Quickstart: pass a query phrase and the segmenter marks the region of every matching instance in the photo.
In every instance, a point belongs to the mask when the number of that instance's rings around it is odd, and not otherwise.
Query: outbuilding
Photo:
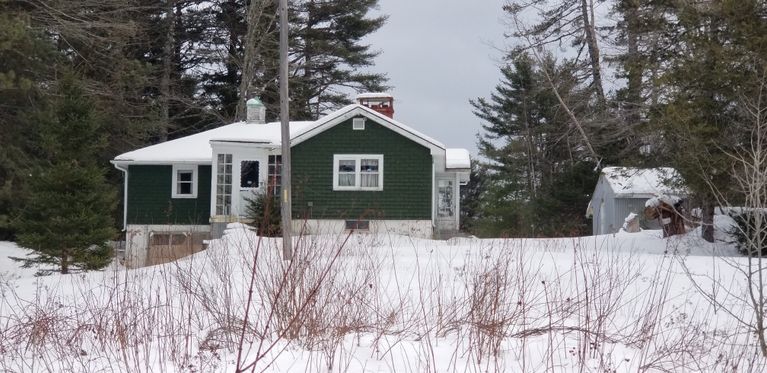
[[[587,208],[587,216],[593,217],[592,226],[594,235],[616,233],[623,227],[626,218],[632,213],[638,216],[643,216],[646,202],[652,198],[659,196],[668,196],[681,199],[687,197],[686,189],[682,185],[681,178],[676,170],[668,167],[650,168],[645,169],[624,167],[605,167],[601,172],[592,197]],[[641,222],[642,228],[649,229],[661,229],[657,221],[647,220]]]

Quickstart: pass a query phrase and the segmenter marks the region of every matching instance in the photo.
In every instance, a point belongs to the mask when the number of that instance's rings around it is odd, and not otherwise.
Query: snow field
[[[260,238],[240,225],[232,225],[223,239],[213,241],[208,250],[170,264],[133,270],[114,268],[99,273],[8,279],[0,283],[0,371],[163,372],[263,371],[276,372],[622,372],[650,371],[759,372],[766,368],[748,324],[753,321],[745,292],[747,288],[741,272],[748,262],[727,245],[703,243],[695,233],[663,240],[659,231],[566,239],[454,239],[446,241],[419,240],[401,236],[356,234],[297,237],[295,261],[289,262],[280,259],[280,240]]]

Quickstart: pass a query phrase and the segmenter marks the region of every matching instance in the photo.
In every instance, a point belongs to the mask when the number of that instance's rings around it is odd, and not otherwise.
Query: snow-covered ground
[[[295,261],[281,261],[279,239],[260,239],[241,225],[232,225],[223,239],[213,241],[209,249],[171,264],[132,270],[115,267],[101,272],[63,276],[32,277],[34,271],[18,270],[4,257],[25,252],[11,243],[0,243],[0,292],[0,371],[171,372],[255,371],[290,372],[624,372],[651,371],[760,372],[767,368],[752,329],[754,317],[749,305],[743,271],[750,263],[725,242],[710,244],[698,239],[699,231],[663,240],[659,231],[560,239],[453,239],[445,241],[420,240],[402,236],[357,234],[299,237]],[[717,225],[728,225],[727,218],[720,218]]]

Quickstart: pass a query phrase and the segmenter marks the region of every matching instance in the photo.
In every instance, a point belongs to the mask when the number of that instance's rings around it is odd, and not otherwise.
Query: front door
[[[456,201],[454,180],[450,179],[438,179],[437,182],[438,191],[437,198],[437,229],[441,231],[452,230],[456,230]]]
[[[240,164],[240,186],[239,191],[240,201],[239,216],[246,216],[248,212],[248,205],[258,194],[262,192],[262,186],[259,180],[260,162],[256,160],[243,160]]]

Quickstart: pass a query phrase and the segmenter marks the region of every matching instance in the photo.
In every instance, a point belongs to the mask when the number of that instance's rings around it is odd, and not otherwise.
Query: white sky
[[[476,134],[481,130],[480,120],[472,114],[469,99],[489,96],[500,78],[499,64],[503,54],[496,48],[504,46],[503,12],[501,8],[506,0],[459,1],[443,0],[381,0],[379,12],[389,16],[388,22],[377,32],[367,38],[367,42],[382,53],[375,61],[374,71],[387,73],[395,100],[394,118],[440,141],[449,147],[463,147],[476,156]]]

